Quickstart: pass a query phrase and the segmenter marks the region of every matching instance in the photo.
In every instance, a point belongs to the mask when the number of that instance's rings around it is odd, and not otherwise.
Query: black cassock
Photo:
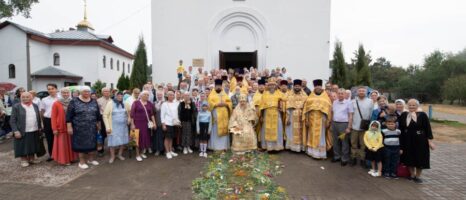
[[[423,169],[430,169],[430,148],[428,142],[429,139],[433,139],[433,136],[428,116],[423,112],[416,112],[417,118],[417,122],[411,121],[407,127],[407,118],[410,112],[403,112],[398,120],[399,124],[399,128],[401,132],[400,139],[400,147],[403,152],[401,156],[401,162],[410,167],[415,167]]]

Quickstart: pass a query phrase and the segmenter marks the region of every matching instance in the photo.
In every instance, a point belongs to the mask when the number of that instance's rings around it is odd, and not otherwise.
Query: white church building
[[[293,78],[304,78],[311,80],[317,78],[326,79],[330,76],[329,63],[330,10],[330,0],[162,0],[152,1],[152,22],[153,82],[174,82],[176,78],[176,69],[179,60],[184,60],[184,66],[200,66],[207,70],[218,68],[226,69],[231,68],[255,67],[261,70],[266,68],[287,67],[289,76]]]
[[[51,33],[43,33],[10,21],[5,21],[0,24],[0,82],[9,82],[21,87],[38,91],[42,91],[46,90],[46,84],[50,83],[54,83],[61,87],[75,85],[93,85],[98,79],[107,84],[107,86],[115,88],[119,77],[122,73],[130,74],[134,56],[130,53],[113,44],[113,40],[111,36],[107,35],[99,35],[93,32],[94,28],[87,20],[87,15],[85,11],[84,21],[79,22],[76,29],[72,28],[66,31],[58,31]]]

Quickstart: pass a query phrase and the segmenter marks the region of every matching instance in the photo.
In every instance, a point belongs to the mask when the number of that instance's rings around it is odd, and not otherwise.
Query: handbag
[[[144,105],[140,100],[140,102],[141,104],[144,109],[148,122],[148,128],[151,129],[155,126],[154,125],[152,121],[150,119],[148,115],[148,113],[145,106]]]
[[[44,144],[44,140],[45,136],[42,134],[41,134],[38,139],[38,150],[36,154],[37,157],[41,157],[45,155],[46,153],[46,149]],[[51,151],[50,154],[52,153]]]
[[[400,177],[410,177],[410,172],[407,166],[400,162],[397,167],[397,176]]]
[[[130,131],[130,144],[132,144],[134,146],[138,147],[139,145],[139,129],[134,129]]]
[[[363,130],[368,130],[369,128],[370,122],[372,121],[363,119],[360,109],[359,104],[357,99],[356,98],[357,109],[358,107],[358,112],[360,116],[361,120],[360,125],[360,129]]]

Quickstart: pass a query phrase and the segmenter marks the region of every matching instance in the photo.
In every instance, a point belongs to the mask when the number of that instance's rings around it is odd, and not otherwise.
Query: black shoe
[[[398,176],[396,174],[392,173],[391,175],[390,173],[390,178],[394,179],[398,179]]]
[[[423,183],[423,180],[417,177],[414,177],[413,180],[415,183],[419,184]]]
[[[351,165],[352,167],[356,165],[357,163],[357,159],[355,158],[354,157],[350,163],[350,167]]]
[[[48,162],[54,161],[53,160],[53,158],[49,158],[45,161]]]
[[[349,162],[343,161],[341,162],[341,166],[346,166],[348,163]]]
[[[409,177],[406,178],[410,181],[412,181],[416,178],[414,177],[409,176]]]
[[[330,161],[333,163],[339,162],[340,160],[341,159],[336,159],[334,158]]]
[[[387,173],[386,173],[382,175],[384,176],[383,177],[388,179],[392,177]]]

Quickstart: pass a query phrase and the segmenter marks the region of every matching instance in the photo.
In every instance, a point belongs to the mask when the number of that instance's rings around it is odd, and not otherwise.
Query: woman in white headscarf
[[[72,161],[77,160],[78,156],[75,152],[72,151],[71,144],[71,135],[68,134],[66,122],[66,115],[68,107],[72,99],[70,91],[68,88],[62,88],[60,91],[60,96],[57,101],[54,102],[52,106],[51,121],[51,127],[53,131],[54,137],[53,149],[52,154],[52,158],[58,163],[62,165],[70,165]]]
[[[408,108],[409,112],[404,112],[399,119],[399,129],[401,130],[400,143],[400,147],[402,151],[401,161],[409,168],[411,175],[410,179],[417,183],[421,183],[423,182],[420,178],[423,169],[430,169],[430,150],[434,150],[436,145],[432,142],[433,136],[429,119],[426,113],[418,111],[419,103],[416,99],[410,99],[408,102]]]

